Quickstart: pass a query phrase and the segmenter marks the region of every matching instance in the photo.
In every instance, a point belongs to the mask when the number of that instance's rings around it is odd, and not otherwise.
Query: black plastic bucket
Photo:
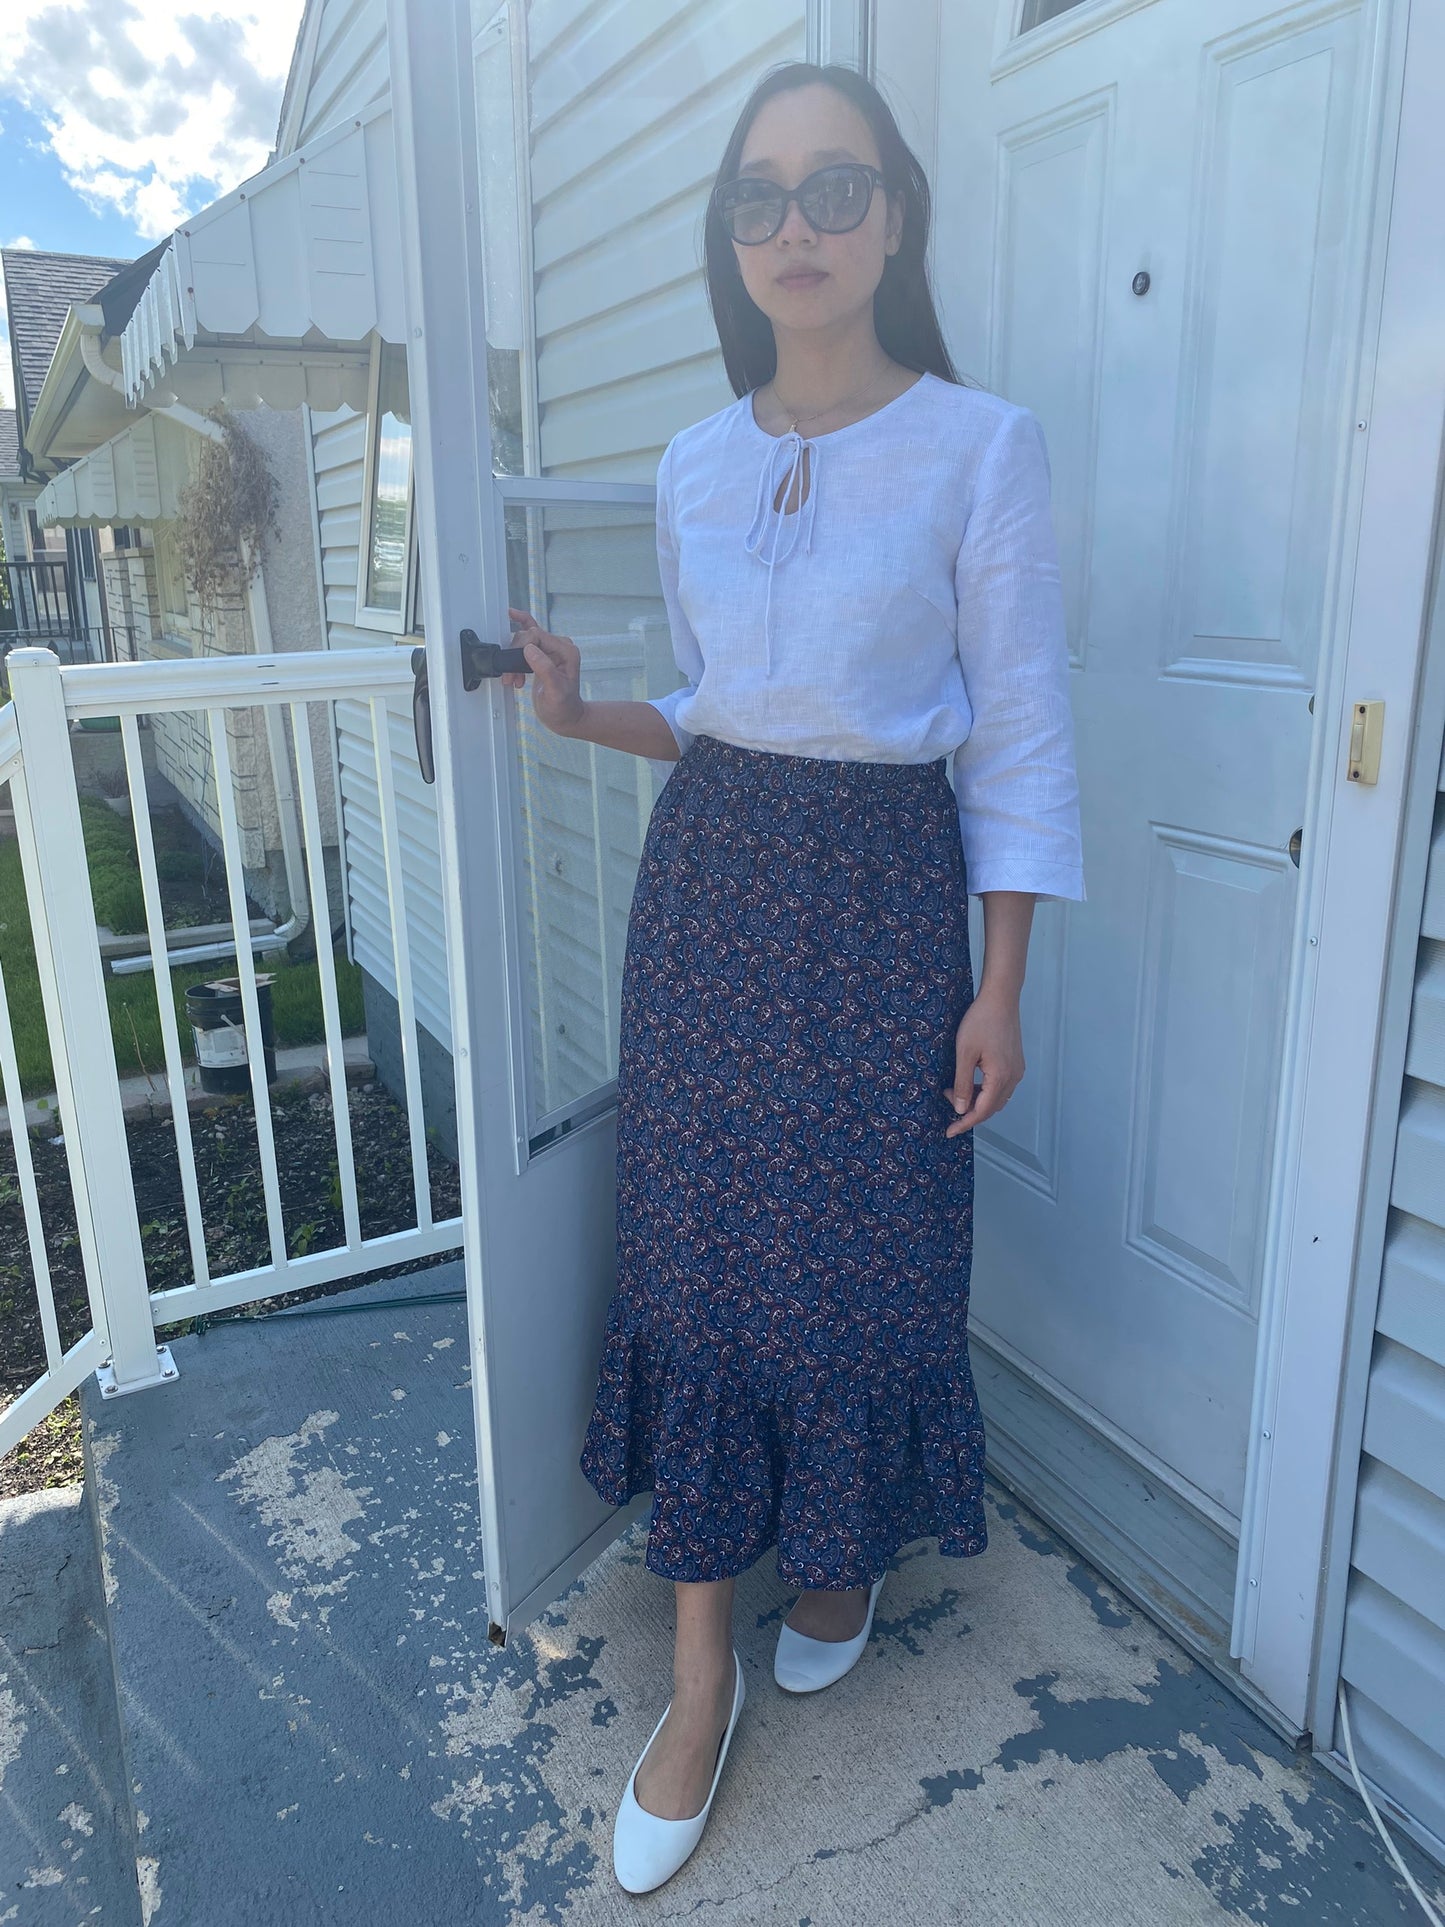
[[[186,990],[186,1014],[194,1036],[201,1090],[213,1094],[234,1094],[251,1089],[243,1003],[237,979],[193,985]],[[270,979],[257,978],[257,996],[267,1085],[275,1082],[277,1077]]]

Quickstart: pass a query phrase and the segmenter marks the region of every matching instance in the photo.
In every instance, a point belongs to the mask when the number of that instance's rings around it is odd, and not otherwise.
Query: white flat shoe
[[[679,1820],[666,1819],[642,1808],[634,1795],[637,1773],[672,1704],[671,1699],[632,1771],[615,1819],[613,1841],[614,1873],[625,1890],[640,1894],[660,1886],[676,1872],[693,1852],[705,1827],[745,1696],[741,1663],[734,1648],[735,1688],[730,1719],[720,1742],[714,1774],[707,1800],[699,1815]]]
[[[780,1627],[775,1657],[774,1674],[777,1684],[785,1690],[796,1693],[816,1691],[833,1683],[850,1671],[863,1652],[869,1638],[877,1599],[887,1573],[871,1586],[867,1613],[862,1629],[853,1639],[845,1641],[824,1641],[802,1634],[785,1623]]]

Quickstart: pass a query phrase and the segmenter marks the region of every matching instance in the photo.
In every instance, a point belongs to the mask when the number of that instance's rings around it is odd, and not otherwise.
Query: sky
[[[220,9],[185,10],[185,0],[21,0],[0,38],[0,245],[132,258],[266,164],[272,146],[303,0],[241,0]],[[0,406],[13,406],[9,349],[0,288]]]

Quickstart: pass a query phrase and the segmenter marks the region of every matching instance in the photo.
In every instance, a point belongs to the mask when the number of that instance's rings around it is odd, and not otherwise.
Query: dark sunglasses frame
[[[714,190],[713,199],[715,210],[726,232],[740,246],[760,245],[775,237],[785,221],[789,204],[796,200],[804,217],[817,233],[843,233],[852,231],[866,219],[872,205],[873,195],[871,191],[857,219],[839,228],[821,228],[809,211],[804,197],[823,177],[845,172],[870,176],[874,189],[885,184],[884,173],[868,164],[843,162],[830,164],[809,174],[794,190],[789,191],[761,176],[741,176],[720,185]],[[730,191],[746,183],[768,186],[782,200],[776,222],[767,234],[745,240],[732,232],[729,201]]]

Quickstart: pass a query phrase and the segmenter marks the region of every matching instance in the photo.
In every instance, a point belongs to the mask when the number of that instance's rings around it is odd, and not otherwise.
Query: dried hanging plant
[[[274,478],[262,450],[232,417],[216,406],[207,413],[222,428],[222,437],[201,439],[194,473],[182,495],[174,533],[179,559],[205,618],[213,615],[221,592],[235,581],[249,582],[259,565],[262,541],[267,531],[279,532],[276,515]]]

